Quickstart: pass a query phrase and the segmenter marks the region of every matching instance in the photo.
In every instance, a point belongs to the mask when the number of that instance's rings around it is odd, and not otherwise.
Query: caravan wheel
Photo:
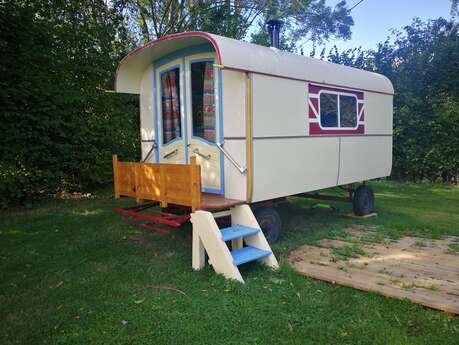
[[[353,210],[355,214],[359,216],[363,216],[374,212],[374,197],[373,190],[369,187],[365,185],[360,185],[355,191],[353,197]]]
[[[273,208],[258,208],[254,210],[254,214],[269,244],[276,242],[280,235],[282,223],[281,225],[281,219],[277,211]]]

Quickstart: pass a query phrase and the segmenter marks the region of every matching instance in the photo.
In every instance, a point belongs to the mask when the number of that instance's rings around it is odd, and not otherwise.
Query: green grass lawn
[[[211,267],[197,273],[191,270],[191,227],[187,225],[170,235],[154,234],[126,224],[110,210],[119,203],[104,192],[92,199],[48,201],[29,209],[4,211],[0,213],[0,344],[268,344],[459,344],[459,318],[411,303],[322,282],[299,275],[287,264],[286,257],[291,249],[324,237],[340,236],[346,226],[357,224],[376,226],[381,236],[397,237],[407,234],[438,238],[444,235],[459,235],[459,188],[380,182],[371,184],[375,189],[378,217],[366,220],[355,220],[342,216],[350,211],[350,205],[333,203],[339,210],[314,206],[317,202],[292,198],[289,203],[279,207],[284,223],[284,232],[281,239],[273,248],[282,266],[277,272],[270,271],[255,263],[245,265],[242,269],[245,285],[226,280],[216,275]]]

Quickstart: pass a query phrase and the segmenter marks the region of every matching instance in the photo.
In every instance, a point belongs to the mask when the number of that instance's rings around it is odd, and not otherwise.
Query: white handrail
[[[216,143],[217,146],[229,161],[238,169],[241,174],[245,174],[247,170],[247,167],[244,167],[238,164],[230,154],[223,148],[224,142],[220,143]]]

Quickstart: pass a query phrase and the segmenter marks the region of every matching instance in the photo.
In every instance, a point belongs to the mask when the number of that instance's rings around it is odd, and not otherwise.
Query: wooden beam
[[[200,166],[197,165],[195,156],[192,156],[190,160],[190,172],[191,194],[191,204],[192,210],[193,212],[198,209],[199,209],[200,205],[201,186],[200,179]]]
[[[246,98],[245,102],[246,108],[245,107],[246,129],[246,149],[247,171],[247,194],[246,198],[247,202],[251,202],[253,194],[253,131],[252,124],[253,126],[252,115],[252,85],[251,74],[248,72],[246,72]]]
[[[160,165],[160,181],[159,185],[160,193],[160,203],[163,208],[167,207],[167,180],[166,176],[165,167],[164,165]]]

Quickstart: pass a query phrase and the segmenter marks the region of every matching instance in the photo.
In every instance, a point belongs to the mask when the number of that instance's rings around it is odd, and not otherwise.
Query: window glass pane
[[[179,68],[176,68],[161,74],[162,115],[163,133],[163,143],[167,143],[177,137],[181,137],[181,125],[180,102],[180,87]]]
[[[356,98],[352,96],[340,95],[340,127],[348,128],[351,127],[356,127],[357,123],[357,103]]]
[[[334,94],[326,93],[320,93],[320,119],[322,127],[338,127],[338,95]]]
[[[215,128],[214,81],[214,72],[213,63],[209,61],[191,63],[191,74],[192,110],[193,135],[208,140],[206,141],[215,142],[216,133]]]

